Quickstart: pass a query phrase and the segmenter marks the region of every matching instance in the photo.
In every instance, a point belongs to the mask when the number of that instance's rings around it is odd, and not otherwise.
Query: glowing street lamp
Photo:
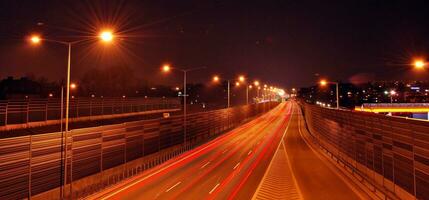
[[[169,72],[171,69],[172,68],[168,65],[163,65],[162,70],[164,72]]]
[[[260,84],[259,81],[254,81],[254,85],[257,86],[261,85]]]
[[[325,86],[329,83],[325,80],[321,80],[320,83],[321,86]]]
[[[244,75],[240,75],[236,77],[238,78],[232,79],[227,79],[227,86],[228,100],[227,105],[228,109],[230,106],[231,94],[230,86],[231,88],[231,82],[234,81],[235,81],[235,86],[237,86],[237,87],[241,85],[241,83],[245,83],[246,82],[246,78]],[[246,104],[248,104],[249,94],[248,96],[249,92],[248,90],[254,86],[250,85],[246,85]],[[212,77],[213,82],[218,82],[220,81],[220,77],[217,75],[216,75]],[[254,81],[255,86],[259,85],[259,81]]]
[[[213,78],[214,83],[215,82],[219,82],[219,76],[215,75]]]
[[[70,164],[70,173],[67,173],[67,168],[68,152],[67,154],[68,149],[67,144],[68,146],[67,137],[68,139],[69,125],[70,99],[70,89],[76,88],[76,85],[70,83],[71,71],[71,55],[72,45],[75,44],[80,43],[87,40],[67,41],[53,40],[42,37],[38,35],[34,35],[30,37],[30,42],[34,44],[40,44],[42,40],[48,42],[64,45],[68,48],[67,63],[66,93],[65,126],[65,133],[61,130],[63,140],[65,145],[64,150],[65,159],[64,160],[64,176],[62,186],[60,191],[61,195],[61,198],[64,198],[64,188],[66,184],[67,177],[70,176],[70,191],[73,195],[72,188],[73,184],[72,173],[73,167],[73,163]],[[111,42],[114,37],[113,33],[109,31],[104,31],[99,34],[100,40],[106,42]],[[73,149],[73,141],[71,144],[71,149]],[[61,125],[62,128],[62,122]],[[73,200],[73,196],[72,197]]]
[[[99,36],[101,40],[101,41],[106,42],[110,42],[112,41],[114,37],[112,32],[107,30],[106,31],[102,31]]]
[[[413,64],[415,68],[421,70],[422,68],[423,70],[426,65],[425,61],[421,60],[416,60]]]
[[[172,67],[169,65],[163,65],[162,70],[164,72],[168,72],[172,70],[176,70],[182,72],[183,74],[183,100],[184,98],[183,107],[183,118],[184,124],[183,122],[184,134],[184,146],[186,146],[187,138],[187,105],[186,107],[187,101],[187,74],[188,72],[202,69],[205,69],[205,67],[193,68],[184,69],[173,67]]]
[[[245,77],[242,75],[241,74],[238,78],[238,79],[240,82],[244,82],[245,81]]]
[[[40,36],[36,35],[34,35],[30,37],[30,39],[31,43],[35,44],[39,44],[41,41],[41,40]]]
[[[321,79],[323,80],[319,80],[321,81],[319,82],[322,87],[326,86],[328,84],[335,84],[336,88],[336,108],[339,109],[339,86],[338,82],[328,82],[327,80]]]

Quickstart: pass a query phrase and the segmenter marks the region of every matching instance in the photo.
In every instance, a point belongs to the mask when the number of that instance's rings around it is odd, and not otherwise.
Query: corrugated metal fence
[[[377,114],[345,111],[324,108],[307,104],[304,107],[306,120],[311,133],[318,141],[321,145],[337,158],[341,162],[363,178],[383,188],[402,199],[429,199],[429,122],[425,121],[412,120],[403,118],[389,117]]]
[[[70,162],[73,159],[72,180],[74,181],[105,170],[179,144],[183,143],[183,116],[174,116],[169,118],[137,121],[122,124],[72,130],[68,139],[68,151],[72,152],[68,157],[68,173],[71,167]],[[61,132],[3,139],[0,139],[0,199],[20,199],[59,187],[62,180],[62,146]],[[216,136],[231,128],[235,127],[250,118],[267,111],[278,104],[274,102],[270,102],[192,114],[187,117],[187,137],[191,147],[184,147],[187,149]],[[143,168],[133,169],[133,173],[138,170],[146,169],[146,164],[142,163]],[[177,156],[177,151],[172,153]],[[162,160],[166,160],[164,155]],[[107,183],[102,182],[103,186]]]
[[[180,108],[181,101],[176,98],[130,98],[73,98],[70,102],[70,117],[72,118],[93,116],[128,113],[162,109],[167,109]],[[61,100],[57,98],[49,98],[47,99],[34,99],[18,100],[0,101],[0,126],[15,124],[23,124],[33,122],[37,122],[60,119],[61,115]],[[65,110],[65,101],[63,107]]]

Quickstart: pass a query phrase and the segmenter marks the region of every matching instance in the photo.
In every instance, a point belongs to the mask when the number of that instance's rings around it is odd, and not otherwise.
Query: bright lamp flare
[[[238,78],[238,79],[240,82],[244,82],[245,81],[245,77],[242,75],[241,74]]]
[[[102,41],[107,42],[111,42],[113,39],[113,33],[110,31],[104,31],[100,33],[100,37]]]
[[[31,36],[30,41],[35,44],[36,44],[40,43],[41,39],[40,36],[34,35],[35,36]]]
[[[423,69],[425,67],[426,63],[422,60],[416,60],[414,63],[415,68],[418,69]]]
[[[328,82],[325,80],[321,80],[320,83],[321,86],[323,86],[327,85]]]
[[[74,83],[71,83],[70,85],[70,89],[74,89],[78,86]]]
[[[219,76],[214,76],[213,79],[214,82],[218,82],[219,80]]]
[[[168,65],[164,65],[162,68],[163,71],[165,72],[169,72],[171,69],[172,68]]]
[[[259,84],[259,81],[254,81],[254,85],[257,86],[259,86],[260,82]]]
[[[238,86],[241,84],[238,82],[236,82],[235,85]]]

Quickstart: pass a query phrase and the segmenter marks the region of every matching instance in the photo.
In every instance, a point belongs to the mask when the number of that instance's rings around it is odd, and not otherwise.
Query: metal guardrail
[[[332,154],[344,165],[365,180],[378,186],[392,194],[402,199],[428,199],[429,193],[429,123],[427,122],[388,117],[371,113],[364,113],[327,109],[307,104],[304,106],[305,116],[310,132],[322,147]]]
[[[171,109],[180,108],[181,101],[176,98],[73,98],[70,102],[70,117],[72,118],[98,116],[103,115],[121,114],[125,113],[138,112],[161,109]],[[61,100],[57,98],[49,98],[47,99],[34,99],[18,100],[0,101],[0,126],[4,126],[14,124],[24,124],[32,122],[41,122],[51,120],[59,120],[61,117]],[[63,102],[63,108],[65,111],[65,102]]]
[[[276,106],[279,103],[271,102],[191,114],[187,118],[187,136],[189,145],[172,151],[175,153],[161,154],[155,158],[140,163],[131,169],[127,168],[119,171],[107,171],[113,168],[153,154],[162,150],[179,145],[183,142],[183,116],[175,116],[168,118],[136,121],[121,124],[71,130],[68,139],[68,162],[67,171],[69,172],[73,165],[72,176],[67,178],[67,183],[79,181],[98,173],[102,173],[104,177],[96,179],[95,183],[88,181],[81,181],[83,185],[76,185],[72,193],[74,197],[81,197],[90,193],[106,187],[128,177],[165,161],[170,158],[194,147],[199,144],[217,136],[249,119],[267,111]],[[62,181],[64,160],[62,150],[63,146],[61,132],[24,136],[12,138],[0,139],[0,199],[24,199],[48,191],[58,189]]]

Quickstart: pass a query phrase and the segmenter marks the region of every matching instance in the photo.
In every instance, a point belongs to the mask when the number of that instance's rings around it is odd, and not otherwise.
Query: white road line
[[[250,155],[252,152],[252,150],[250,150],[247,155]]]
[[[199,168],[202,169],[205,167],[209,164],[210,164],[210,161],[208,162],[201,167]]]
[[[240,162],[238,162],[234,167],[233,169],[235,170],[240,164]]]
[[[213,189],[208,193],[211,194],[212,194],[220,184],[221,183],[217,183],[214,187],[215,188],[211,188]]]
[[[227,152],[228,150],[229,149],[225,149],[222,153],[223,154]]]
[[[182,183],[180,181],[178,182],[174,185],[166,190],[166,192],[168,192],[174,188],[175,187],[179,185],[180,184]]]

